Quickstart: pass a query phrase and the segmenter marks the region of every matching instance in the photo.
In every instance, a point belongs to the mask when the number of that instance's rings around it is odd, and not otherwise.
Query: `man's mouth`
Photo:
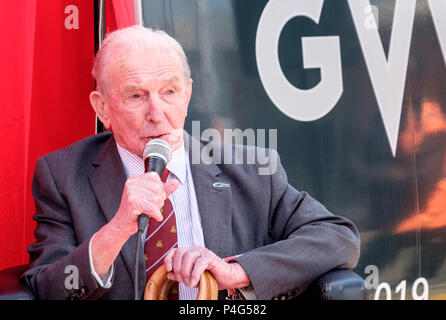
[[[148,138],[149,140],[158,139],[162,139],[162,138],[167,136],[167,134],[162,134],[154,136],[149,136]]]

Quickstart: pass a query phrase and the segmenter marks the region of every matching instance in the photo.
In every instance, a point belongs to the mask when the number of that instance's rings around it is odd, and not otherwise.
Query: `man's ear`
[[[90,94],[89,99],[90,97],[90,102],[98,117],[103,124],[106,129],[110,129],[111,125],[106,102],[104,96],[98,91],[92,91]]]

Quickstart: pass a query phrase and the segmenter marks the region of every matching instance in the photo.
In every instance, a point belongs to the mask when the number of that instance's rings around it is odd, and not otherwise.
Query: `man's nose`
[[[164,118],[164,112],[163,103],[160,101],[153,98],[150,98],[147,107],[146,116],[146,120],[149,122],[153,122],[157,123],[161,122]]]

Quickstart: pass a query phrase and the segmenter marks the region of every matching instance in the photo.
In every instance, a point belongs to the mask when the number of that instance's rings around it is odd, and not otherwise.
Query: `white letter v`
[[[377,29],[367,28],[370,24],[366,23],[365,9],[370,7],[370,0],[348,0],[350,8],[358,35],[378,104],[392,152],[395,157],[397,144],[404,91],[413,26],[416,4],[416,0],[396,0],[395,10],[389,48],[388,61],[387,61],[379,34]]]

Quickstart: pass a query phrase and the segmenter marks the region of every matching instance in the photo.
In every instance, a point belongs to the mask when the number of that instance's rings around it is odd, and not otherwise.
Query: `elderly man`
[[[219,289],[237,289],[260,299],[269,299],[292,289],[298,295],[317,277],[333,268],[354,268],[359,257],[359,237],[356,229],[350,221],[332,214],[322,205],[304,192],[299,192],[289,185],[281,164],[269,175],[258,175],[258,164],[235,164],[226,158],[223,164],[194,163],[190,161],[196,151],[191,145],[198,145],[198,152],[213,143],[189,136],[183,129],[192,90],[192,81],[186,57],[180,45],[164,32],[135,26],[114,32],[106,38],[96,57],[93,74],[97,81],[97,91],[90,93],[90,101],[98,117],[109,131],[90,137],[40,158],[37,162],[33,187],[36,206],[36,242],[29,246],[31,268],[23,276],[38,298],[47,299],[82,298],[133,299],[135,249],[137,241],[149,242],[162,226],[168,225],[175,238],[170,244],[159,240],[138,257],[138,263],[148,271],[139,275],[138,295],[142,298],[145,282],[156,265],[164,264],[169,272],[168,278],[179,282],[179,299],[195,299],[197,292],[197,283],[204,270],[210,271],[217,281]],[[143,148],[152,138],[167,141],[173,152],[171,161],[167,166],[166,183],[155,173],[144,173]],[[142,212],[149,216],[149,225],[143,239],[136,236],[137,218]],[[231,148],[234,155],[246,155],[248,148],[239,145],[213,146],[207,150]],[[165,251],[157,257],[157,249]],[[277,154],[271,150],[270,157]]]

